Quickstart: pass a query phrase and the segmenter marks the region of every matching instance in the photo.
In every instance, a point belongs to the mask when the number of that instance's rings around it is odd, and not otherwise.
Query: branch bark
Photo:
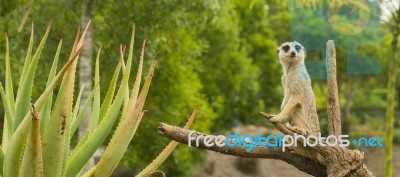
[[[318,163],[314,160],[291,153],[287,149],[284,153],[280,147],[265,147],[257,146],[253,148],[250,152],[246,152],[246,147],[242,146],[228,147],[230,146],[225,145],[221,147],[215,145],[215,141],[215,137],[210,141],[214,143],[214,146],[206,146],[203,141],[204,137],[209,135],[198,132],[192,133],[192,137],[197,137],[203,134],[203,137],[199,137],[200,140],[198,146],[194,147],[213,151],[228,155],[231,155],[246,158],[261,158],[278,159],[286,162],[294,166],[298,169],[311,175],[319,177],[327,177],[326,167],[323,165]],[[176,126],[172,126],[164,123],[160,123],[159,130],[159,134],[166,137],[170,139],[181,143],[187,145],[189,144],[189,133],[194,130],[189,130],[181,128]],[[191,146],[196,145],[196,140],[191,140]]]
[[[324,162],[326,163],[327,177],[341,177],[351,175],[349,176],[364,177],[375,177],[363,163],[364,158],[364,154],[357,150],[351,150],[344,147],[334,146],[335,147],[327,146],[322,146],[318,142],[315,147],[307,146],[305,148],[312,152],[317,152],[323,156]],[[284,134],[294,136],[296,132],[296,134],[301,134],[301,132],[297,132],[289,128],[281,123],[272,123],[276,128]],[[274,116],[269,114],[262,113],[268,120]],[[303,142],[301,138],[299,138],[298,141],[299,144],[302,144]],[[313,145],[314,141],[310,138],[310,140]],[[326,141],[322,141],[322,143],[326,144]],[[317,158],[313,160],[318,160]]]
[[[334,135],[337,136],[341,135],[341,124],[340,107],[338,93],[338,89],[336,69],[336,55],[335,46],[333,40],[329,40],[326,45],[326,65],[327,69],[328,89],[328,104],[327,108],[328,122],[328,130],[330,135]]]

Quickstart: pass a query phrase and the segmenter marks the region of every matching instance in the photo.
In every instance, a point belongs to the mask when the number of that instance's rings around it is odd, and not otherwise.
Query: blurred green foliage
[[[276,50],[279,44],[291,39],[289,17],[286,1],[266,0],[200,0],[184,1],[172,0],[150,1],[124,1],[105,0],[91,2],[94,53],[102,45],[103,49],[100,66],[101,85],[108,85],[119,56],[119,44],[128,44],[131,24],[136,23],[135,51],[140,51],[142,40],[148,39],[145,57],[148,66],[151,58],[157,54],[158,63],[148,101],[145,106],[148,111],[132,142],[130,147],[123,160],[122,164],[136,171],[144,168],[164,146],[154,144],[167,144],[168,140],[157,135],[158,122],[162,121],[175,125],[182,125],[195,105],[199,105],[200,109],[192,128],[205,133],[222,133],[234,126],[245,124],[265,125],[265,121],[258,115],[258,111],[278,112],[282,96],[281,79],[281,67],[276,56]],[[71,46],[76,29],[81,21],[81,0],[43,0],[35,2],[27,23],[21,32],[16,32],[30,0],[11,1],[3,0],[0,4],[0,61],[4,61],[5,38],[3,32],[7,32],[10,37],[12,66],[13,77],[19,77],[23,59],[29,37],[30,23],[34,23],[36,34],[42,35],[48,21],[53,20],[53,28],[42,56],[42,65],[38,66],[35,82],[38,87],[33,89],[34,100],[45,87],[46,80],[58,41],[63,38],[64,46]],[[357,49],[360,56],[371,56],[380,60],[382,73],[378,75],[348,75],[346,71],[346,47],[337,47],[339,90],[343,116],[342,120],[344,132],[356,136],[383,131],[386,100],[387,61],[389,54],[390,33],[383,25],[382,41],[364,44]],[[180,145],[160,168],[169,176],[189,176],[203,155],[198,150]],[[314,80],[313,84],[322,130],[326,131],[326,80]],[[307,60],[321,60],[321,51],[310,51]],[[395,141],[400,143],[400,122],[398,119],[395,126]],[[324,30],[309,31],[310,38],[318,38]],[[60,62],[66,62],[68,53],[61,53]],[[310,21],[303,25],[313,25],[318,29],[318,21]],[[0,78],[4,78],[4,65],[0,64]],[[137,60],[141,53],[137,52],[133,55]],[[106,93],[104,88],[101,95],[103,99]]]

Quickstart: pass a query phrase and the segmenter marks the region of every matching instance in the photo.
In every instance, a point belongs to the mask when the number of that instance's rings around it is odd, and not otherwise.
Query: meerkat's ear
[[[279,53],[279,47],[277,50],[277,56]]]

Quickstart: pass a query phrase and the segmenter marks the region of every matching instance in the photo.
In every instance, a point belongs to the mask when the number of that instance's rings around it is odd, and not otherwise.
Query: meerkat
[[[315,100],[310,78],[305,66],[305,62],[306,54],[305,49],[299,42],[293,41],[295,42],[285,42],[278,48],[277,53],[280,62],[283,68],[282,82],[284,93],[284,98],[281,107],[281,113],[270,119],[273,122],[282,122],[289,121],[287,125],[289,127],[304,134],[312,134],[314,135],[320,132],[319,121],[316,109]]]
[[[277,53],[279,59],[283,69],[282,84],[284,92],[284,97],[281,106],[281,113],[271,118],[270,121],[275,122],[284,122],[288,120],[287,127],[292,129],[305,135],[317,135],[320,131],[319,121],[317,113],[315,100],[310,78],[305,66],[305,62],[306,54],[305,49],[299,42],[293,41],[295,42],[285,42],[278,48]],[[315,152],[301,146],[296,147],[298,148],[290,147],[288,148],[292,153],[313,159],[323,164],[325,164],[324,160],[321,155]]]

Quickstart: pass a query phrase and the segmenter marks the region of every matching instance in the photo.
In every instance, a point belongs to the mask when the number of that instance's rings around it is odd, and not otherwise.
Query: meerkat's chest
[[[307,89],[309,80],[301,77],[299,75],[293,74],[290,74],[286,75],[283,83],[284,87],[285,95],[286,95],[290,96],[294,94],[299,95],[304,95],[305,89]]]

